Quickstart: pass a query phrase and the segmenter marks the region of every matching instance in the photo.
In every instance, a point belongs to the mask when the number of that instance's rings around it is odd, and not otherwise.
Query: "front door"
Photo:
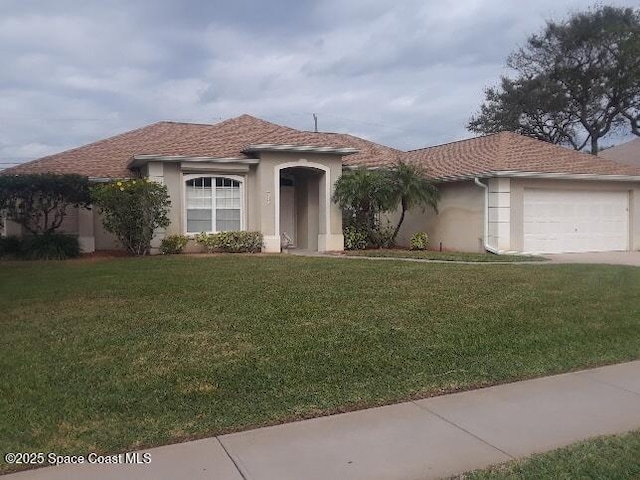
[[[291,186],[280,186],[280,232],[283,239],[285,234],[291,241],[293,246],[296,246],[295,217],[295,187]]]

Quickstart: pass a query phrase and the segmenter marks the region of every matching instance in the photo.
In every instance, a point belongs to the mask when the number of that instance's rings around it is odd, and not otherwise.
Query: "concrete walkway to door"
[[[283,480],[320,480],[333,479],[356,480],[421,480],[446,477],[524,456],[553,449],[598,435],[620,433],[640,428],[640,361],[508,384],[482,389],[263,428],[147,450],[152,461],[146,465],[93,465],[59,466],[23,472],[7,476],[7,480],[115,479],[122,478],[150,479]]]

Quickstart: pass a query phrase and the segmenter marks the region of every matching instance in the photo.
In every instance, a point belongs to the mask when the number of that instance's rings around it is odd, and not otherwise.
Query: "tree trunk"
[[[599,147],[598,142],[599,138],[597,137],[592,136],[591,141],[591,151],[590,153],[595,156],[597,156],[599,152]]]
[[[406,203],[403,199],[401,203],[402,205],[402,209],[400,218],[398,223],[393,234],[392,241],[394,243],[405,217],[406,207]]]

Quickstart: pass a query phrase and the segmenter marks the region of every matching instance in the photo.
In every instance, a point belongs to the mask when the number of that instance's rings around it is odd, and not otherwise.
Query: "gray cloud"
[[[0,162],[20,161],[72,147],[161,119],[211,122],[248,112],[285,125],[308,129],[313,127],[311,112],[319,113],[321,130],[344,131],[406,149],[468,137],[464,124],[481,103],[483,88],[499,80],[507,54],[544,25],[546,19],[563,17],[570,11],[585,7],[582,0],[541,0],[533,3],[504,0],[465,0],[437,2],[372,0],[368,2],[335,0],[307,1],[276,0],[269,2],[242,0],[231,2],[156,0],[56,1],[4,0],[0,6],[0,52],[3,64],[0,74]],[[634,6],[635,1],[619,0],[616,4]]]

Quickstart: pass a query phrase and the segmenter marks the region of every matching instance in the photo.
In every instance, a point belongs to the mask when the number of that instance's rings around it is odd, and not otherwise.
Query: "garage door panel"
[[[525,189],[523,218],[524,250],[531,252],[549,253],[628,250],[629,197],[628,192],[622,192]]]

